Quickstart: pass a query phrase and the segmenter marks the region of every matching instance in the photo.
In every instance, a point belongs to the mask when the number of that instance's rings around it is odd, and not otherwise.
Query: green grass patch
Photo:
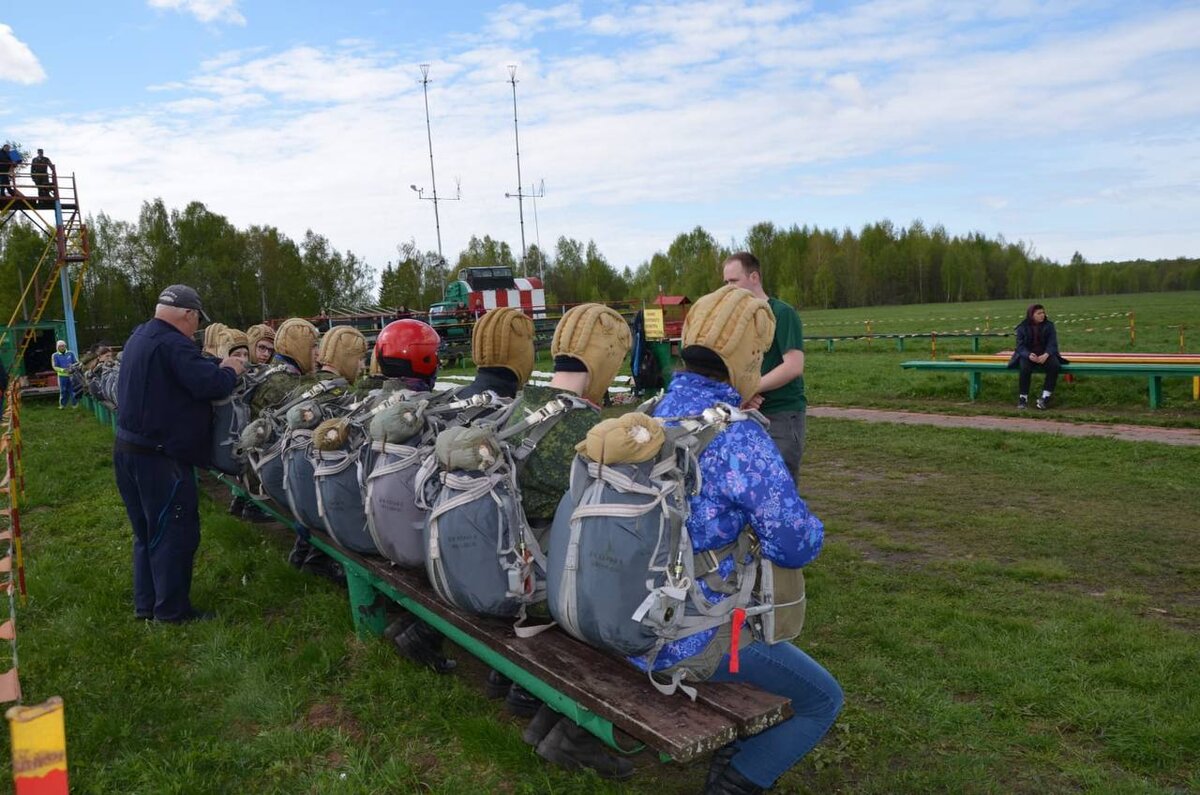
[[[826,550],[809,571],[810,615],[801,646],[835,673],[847,693],[846,709],[828,738],[780,783],[784,792],[1180,792],[1200,789],[1200,640],[1200,545],[1195,544],[1200,449],[1011,433],[868,424],[812,418],[802,491],[829,528]],[[345,592],[286,566],[287,537],[227,517],[222,503],[203,500],[203,539],[196,567],[195,602],[218,610],[220,619],[196,626],[162,627],[132,621],[128,529],[108,461],[111,435],[87,415],[30,402],[23,417],[30,502],[24,515],[30,603],[19,615],[22,684],[31,703],[56,694],[65,697],[71,778],[76,792],[617,792],[680,793],[700,791],[705,765],[662,765],[643,754],[635,781],[622,788],[545,766],[520,739],[521,726],[482,696],[480,667],[442,678],[398,660],[383,642],[361,642],[352,634]]]

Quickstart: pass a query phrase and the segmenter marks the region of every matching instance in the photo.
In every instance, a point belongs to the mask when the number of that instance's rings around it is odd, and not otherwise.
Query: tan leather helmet
[[[683,327],[681,347],[700,346],[713,351],[726,366],[731,384],[746,401],[757,392],[761,376],[762,357],[772,342],[775,329],[775,319],[767,301],[757,298],[746,289],[726,285],[698,299],[690,308]]]
[[[476,321],[472,334],[472,358],[478,367],[505,367],[515,374],[521,387],[527,383],[533,370],[534,354],[534,325],[532,320],[520,310],[512,307],[492,309]]]
[[[583,397],[599,405],[632,345],[632,335],[628,324],[620,314],[611,308],[597,303],[580,304],[567,311],[556,327],[551,346],[552,356],[570,356],[582,361],[589,374],[589,384]]]
[[[341,376],[351,382],[358,378],[368,346],[366,339],[359,330],[350,326],[336,326],[322,337],[317,358],[321,365],[331,367]]]
[[[275,344],[276,352],[290,358],[295,361],[303,373],[309,374],[315,371],[315,363],[312,349],[319,339],[320,333],[312,323],[301,318],[291,318],[284,321],[276,331]]]

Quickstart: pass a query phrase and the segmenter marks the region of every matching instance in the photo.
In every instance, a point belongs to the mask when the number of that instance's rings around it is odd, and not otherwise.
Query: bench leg
[[[1149,401],[1151,409],[1157,409],[1161,402],[1161,392],[1162,378],[1159,376],[1151,376],[1149,379]]]
[[[973,336],[973,342],[972,349],[973,353],[979,353],[980,349],[980,336]]]
[[[971,372],[969,375],[969,397],[973,402],[977,397],[981,390],[981,373],[977,372]]]
[[[359,638],[365,640],[371,637],[382,637],[387,624],[386,599],[372,585],[368,577],[357,566],[348,566],[343,563],[348,589],[354,627]]]

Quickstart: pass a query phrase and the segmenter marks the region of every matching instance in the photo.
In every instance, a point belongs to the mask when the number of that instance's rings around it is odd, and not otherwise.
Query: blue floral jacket
[[[817,557],[823,542],[824,527],[797,492],[792,477],[772,439],[758,423],[747,421],[734,424],[714,438],[699,458],[702,481],[700,493],[691,499],[687,526],[695,550],[699,552],[731,545],[745,526],[751,526],[760,541],[763,557],[785,568],[800,568]],[[655,417],[695,415],[721,401],[737,407],[742,399],[733,387],[693,373],[674,374],[667,392],[654,410]],[[653,670],[662,670],[704,650],[717,631],[712,628],[665,645],[653,663]],[[719,562],[722,575],[729,576],[735,566],[731,555]],[[637,667],[645,670],[650,662],[645,658],[630,658]],[[707,598],[714,603],[725,597],[708,591],[702,584]]]

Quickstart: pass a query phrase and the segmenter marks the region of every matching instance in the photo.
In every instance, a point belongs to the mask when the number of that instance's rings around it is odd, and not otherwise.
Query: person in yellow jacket
[[[77,364],[78,360],[74,352],[68,350],[66,341],[58,340],[56,344],[56,351],[52,356],[52,367],[57,376],[60,391],[59,404],[59,410],[69,404],[73,407],[78,406],[78,397],[74,388],[73,375],[70,370],[73,365]]]

